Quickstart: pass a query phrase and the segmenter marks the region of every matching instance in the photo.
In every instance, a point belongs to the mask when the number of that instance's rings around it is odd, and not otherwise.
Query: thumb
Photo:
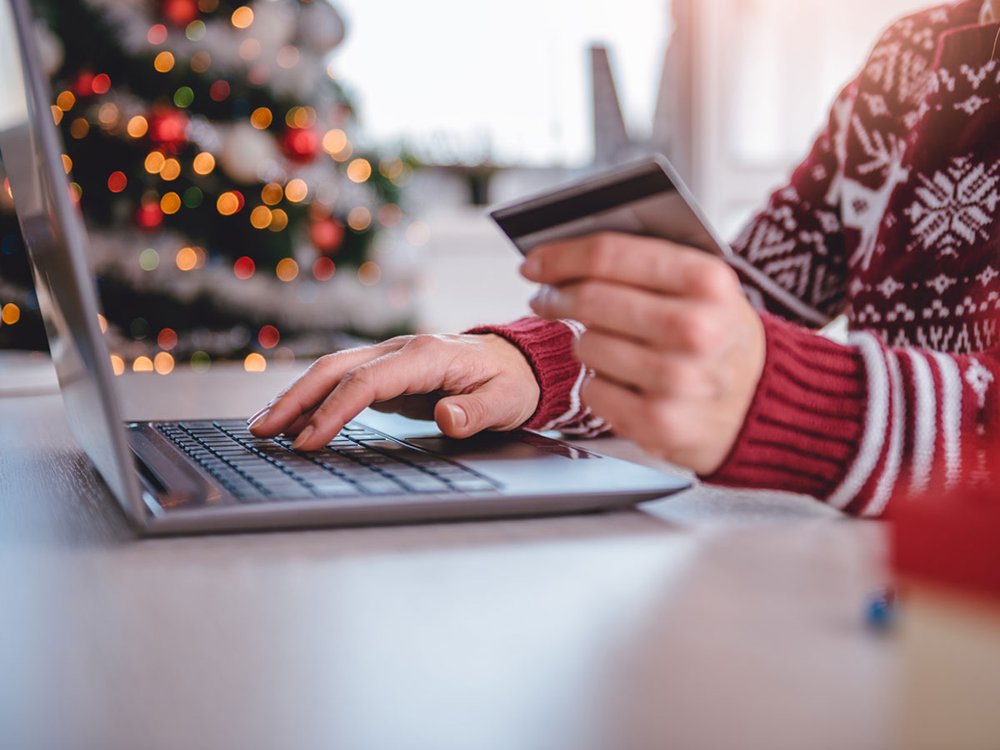
[[[464,438],[488,429],[510,430],[519,426],[531,415],[519,416],[515,397],[492,384],[488,383],[481,388],[471,393],[447,397],[439,400],[435,407],[434,418],[444,435],[455,438]]]

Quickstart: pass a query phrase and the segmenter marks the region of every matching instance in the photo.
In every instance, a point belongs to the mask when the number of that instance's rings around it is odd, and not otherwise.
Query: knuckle
[[[706,353],[712,349],[718,338],[718,328],[713,316],[698,308],[693,308],[678,316],[678,328],[681,345],[684,350],[694,354]]]

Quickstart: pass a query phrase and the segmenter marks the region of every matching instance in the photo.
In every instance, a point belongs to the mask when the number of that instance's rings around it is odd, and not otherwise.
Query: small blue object
[[[896,601],[895,592],[892,587],[886,587],[873,594],[867,601],[865,617],[867,625],[874,630],[881,631],[888,630],[894,624],[896,612]]]

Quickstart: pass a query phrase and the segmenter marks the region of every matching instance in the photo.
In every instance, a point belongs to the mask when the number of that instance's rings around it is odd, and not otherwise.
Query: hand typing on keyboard
[[[527,422],[537,407],[540,392],[532,367],[518,348],[497,335],[425,335],[397,337],[375,345],[334,353],[319,359],[250,420],[250,431],[258,437],[295,436],[293,449],[307,451],[320,449],[340,432],[344,426],[368,406],[417,418],[434,418],[444,434],[461,439],[484,430],[512,430]]]

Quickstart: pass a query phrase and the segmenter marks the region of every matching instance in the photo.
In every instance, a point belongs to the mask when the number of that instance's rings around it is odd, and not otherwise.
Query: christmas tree
[[[387,270],[379,261],[380,246],[403,244],[407,220],[399,204],[400,188],[414,165],[400,156],[382,156],[360,145],[352,100],[336,78],[330,54],[345,36],[341,15],[325,0],[262,0],[245,4],[223,0],[35,0],[43,61],[54,84],[53,116],[65,143],[64,165],[90,230],[92,258],[116,368],[147,369],[163,351],[201,365],[213,357],[271,356],[311,355],[335,346],[332,330],[379,337],[408,328],[410,270],[402,262]],[[7,185],[0,195],[0,346],[45,347]]]

